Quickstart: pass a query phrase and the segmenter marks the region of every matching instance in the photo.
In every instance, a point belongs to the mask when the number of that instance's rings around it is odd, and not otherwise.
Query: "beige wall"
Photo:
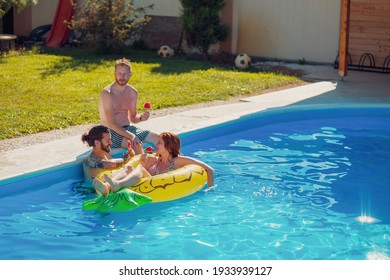
[[[58,1],[54,0],[39,0],[37,4],[37,5],[32,6],[32,28],[38,27],[39,26],[48,24],[52,24],[55,15],[57,4]]]
[[[37,4],[32,6],[28,7],[20,13],[14,12],[14,33],[19,36],[28,36],[33,29],[39,26],[48,24],[52,24],[53,19],[55,14],[57,4],[57,0],[39,0]]]
[[[333,62],[337,54],[339,41],[340,6],[342,0],[242,0],[240,1],[234,0],[233,24],[235,25],[232,36],[233,40],[233,52],[244,52],[250,55],[275,59],[286,60],[299,60],[303,58],[307,61],[329,63]]]

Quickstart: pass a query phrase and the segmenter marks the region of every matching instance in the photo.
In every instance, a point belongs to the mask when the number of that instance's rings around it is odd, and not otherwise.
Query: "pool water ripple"
[[[183,148],[184,154],[196,157],[214,167],[216,187],[176,201],[145,205],[131,212],[103,214],[81,211],[81,202],[95,195],[81,186],[81,180],[70,180],[0,198],[0,257],[6,259],[235,259],[390,259],[390,188],[390,114],[389,109],[386,114],[370,117],[374,111],[368,112],[365,117],[348,117],[347,111],[340,112],[340,116],[321,114],[319,118],[311,117],[272,122],[272,118],[258,126],[254,125],[262,120],[261,116],[240,126],[240,130],[231,129],[231,133],[214,135],[203,140],[186,143]],[[372,217],[372,223],[368,223],[369,219],[358,219],[362,217]]]

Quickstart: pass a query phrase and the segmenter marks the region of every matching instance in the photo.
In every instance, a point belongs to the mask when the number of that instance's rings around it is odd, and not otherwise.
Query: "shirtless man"
[[[112,141],[111,138],[110,131],[106,126],[99,125],[90,129],[89,133],[84,133],[81,139],[84,143],[86,142],[92,149],[91,153],[83,162],[83,167],[85,180],[85,184],[89,185],[93,185],[96,191],[104,195],[108,194],[110,192],[110,188],[100,183],[96,180],[94,180],[98,173],[103,169],[109,169],[116,168],[127,162],[135,153],[133,149],[129,149],[120,159],[114,159],[110,154]],[[123,177],[119,175],[122,171],[124,176],[128,174],[127,166],[125,166],[121,169],[119,169],[116,176]],[[137,150],[143,150],[139,142]]]
[[[115,82],[105,87],[101,93],[98,104],[100,116],[100,123],[105,126],[111,129],[112,137],[112,148],[125,148],[127,145],[127,141],[129,140],[136,145],[140,142],[144,142],[155,143],[159,135],[150,131],[141,129],[132,125],[149,119],[150,115],[149,110],[139,114],[137,112],[138,94],[137,90],[128,83],[132,74],[131,62],[125,58],[123,58],[116,61],[114,75],[115,73]]]

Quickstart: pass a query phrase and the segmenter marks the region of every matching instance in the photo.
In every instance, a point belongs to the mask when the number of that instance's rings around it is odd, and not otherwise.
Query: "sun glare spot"
[[[385,254],[386,253],[380,252],[368,252],[366,255],[366,259],[371,260],[390,260],[390,257]]]
[[[377,221],[376,219],[370,216],[364,215],[360,215],[362,216],[357,217],[357,220],[362,223],[373,223]]]

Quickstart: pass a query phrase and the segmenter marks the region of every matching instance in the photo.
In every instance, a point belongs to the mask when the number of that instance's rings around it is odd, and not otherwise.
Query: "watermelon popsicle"
[[[128,140],[127,143],[128,150],[122,155],[123,160],[126,162],[129,158],[130,157],[134,156],[135,154],[132,148],[132,145],[130,140]]]
[[[150,102],[146,102],[145,101],[144,106],[145,111],[150,111],[151,107],[151,103]]]
[[[151,146],[149,146],[145,148],[145,152],[148,154],[150,154],[154,153],[154,148]]]
[[[134,152],[132,148],[132,143],[129,139],[127,142],[127,145],[128,149],[126,153],[129,155],[132,155],[130,156],[134,155]]]

